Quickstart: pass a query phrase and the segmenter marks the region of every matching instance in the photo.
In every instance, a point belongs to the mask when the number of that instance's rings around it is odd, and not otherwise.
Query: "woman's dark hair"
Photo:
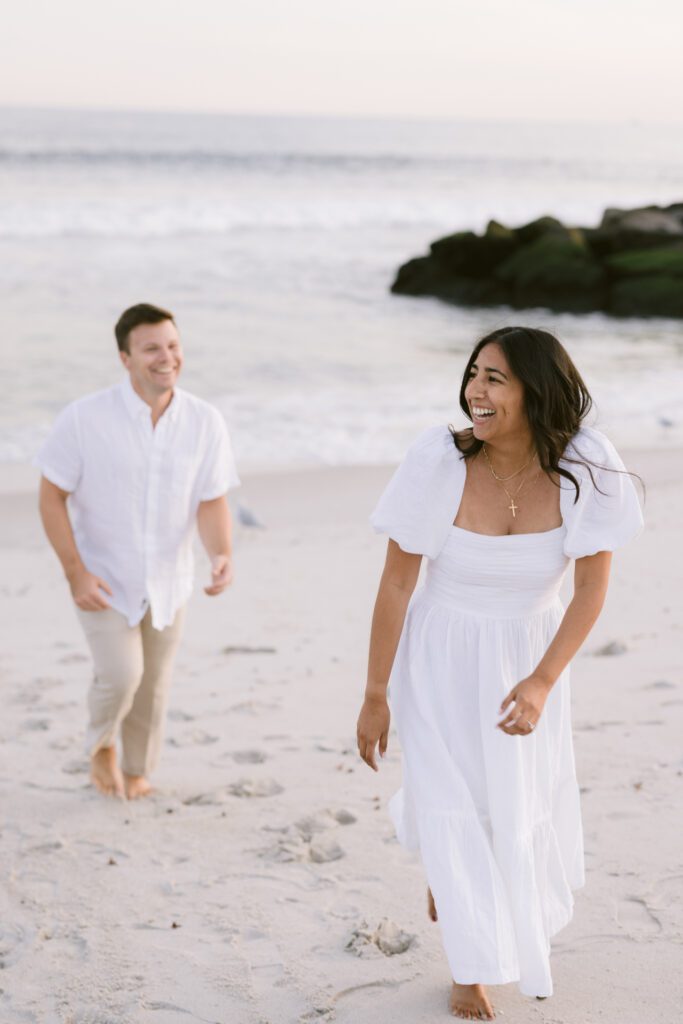
[[[465,368],[460,391],[460,406],[470,420],[471,416],[465,393],[471,369],[483,347],[493,342],[501,348],[512,371],[523,385],[525,406],[541,468],[549,475],[556,474],[569,480],[576,489],[575,503],[579,495],[579,484],[575,476],[560,464],[560,460],[585,465],[595,486],[595,481],[590,464],[586,461],[565,456],[565,450],[592,406],[592,399],[584,382],[566,350],[553,334],[542,329],[511,326],[491,332],[477,343]],[[484,444],[470,430],[457,432],[451,428],[456,446],[466,459],[476,456]]]
[[[119,351],[123,351],[130,354],[129,335],[134,328],[142,324],[155,324],[168,320],[175,324],[173,313],[160,307],[146,303],[140,303],[125,310],[121,315],[115,326],[115,335]]]

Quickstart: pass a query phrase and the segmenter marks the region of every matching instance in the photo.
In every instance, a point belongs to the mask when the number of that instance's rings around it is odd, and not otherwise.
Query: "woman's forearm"
[[[603,607],[607,585],[597,581],[584,584],[576,588],[573,598],[567,608],[558,631],[536,669],[534,675],[544,680],[550,689],[578,651],[589,634]]]
[[[367,683],[365,695],[367,700],[385,700],[389,680],[413,587],[407,589],[383,577],[379,590],[372,619]]]

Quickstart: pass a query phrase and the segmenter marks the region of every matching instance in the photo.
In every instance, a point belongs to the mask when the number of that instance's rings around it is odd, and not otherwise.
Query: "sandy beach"
[[[83,742],[89,658],[60,567],[42,534],[37,514],[34,470],[8,466],[2,478],[0,621],[2,625],[2,864],[5,883],[0,891],[0,1015],[1,1024],[287,1024],[329,1020],[344,1024],[424,1024],[447,1019],[449,975],[436,927],[427,920],[422,869],[397,843],[384,805],[400,783],[400,756],[395,736],[377,776],[360,763],[355,748],[355,721],[363,689],[370,616],[386,542],[372,534],[366,520],[391,468],[323,469],[247,477],[236,497],[264,526],[236,528],[234,587],[217,600],[202,594],[207,562],[198,555],[198,576],[173,685],[165,747],[152,798],[130,804],[103,798],[89,785]],[[623,457],[647,482],[646,533],[615,557],[611,589],[603,615],[573,667],[573,713],[586,842],[587,887],[577,894],[574,921],[553,942],[554,997],[542,1003],[524,999],[513,984],[491,990],[501,1020],[545,1024],[647,1024],[678,1019],[682,999],[680,963],[683,922],[673,900],[683,881],[683,862],[679,839],[683,717],[683,615],[680,598],[680,452],[639,452]]]

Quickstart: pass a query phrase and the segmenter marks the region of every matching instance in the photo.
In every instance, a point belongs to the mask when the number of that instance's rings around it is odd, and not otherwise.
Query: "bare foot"
[[[436,922],[438,919],[435,902],[430,888],[428,888],[427,896],[427,900],[428,916],[432,922]]]
[[[152,786],[145,776],[139,775],[130,775],[124,773],[125,787],[125,794],[129,800],[137,799],[149,795],[152,791]]]
[[[124,797],[124,782],[122,774],[118,766],[115,747],[100,748],[91,758],[90,769],[90,778],[92,782],[101,793],[109,796]]]
[[[453,982],[450,1000],[450,1009],[453,1016],[468,1020],[495,1020],[495,1014],[492,1006],[488,999],[484,986],[478,984],[468,985],[463,985]]]

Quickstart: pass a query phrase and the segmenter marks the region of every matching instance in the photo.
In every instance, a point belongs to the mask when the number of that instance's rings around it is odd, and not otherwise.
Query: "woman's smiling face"
[[[479,352],[475,361],[471,366],[465,394],[473,424],[474,437],[485,442],[492,442],[518,434],[529,435],[529,425],[524,402],[524,389],[521,382],[513,373],[499,344],[492,342],[485,345]]]

